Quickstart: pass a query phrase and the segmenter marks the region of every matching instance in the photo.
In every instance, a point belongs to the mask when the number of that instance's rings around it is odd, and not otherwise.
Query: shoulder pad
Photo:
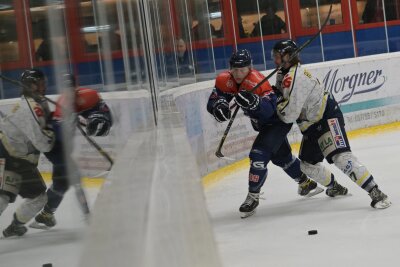
[[[216,79],[215,86],[218,89],[223,92],[229,92],[229,93],[237,91],[236,84],[231,75],[228,71],[226,71],[219,74]]]
[[[252,70],[246,78],[242,83],[242,87],[247,90],[251,90],[261,82],[265,77],[265,76],[256,70]],[[258,87],[254,93],[260,96],[263,96],[268,93],[269,94],[272,90],[272,88],[269,82],[270,81],[266,81],[259,87]]]

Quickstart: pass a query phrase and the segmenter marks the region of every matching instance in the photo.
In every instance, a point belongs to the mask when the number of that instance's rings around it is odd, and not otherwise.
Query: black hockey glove
[[[272,86],[272,88],[277,98],[276,103],[277,101],[277,105],[278,104],[284,101],[283,95],[279,89],[275,86]]]
[[[231,117],[231,112],[229,108],[229,103],[224,98],[220,98],[214,103],[213,108],[213,114],[215,118],[218,122],[221,122],[229,120]]]
[[[88,136],[104,136],[108,135],[109,132],[112,124],[110,118],[108,114],[100,113],[93,113],[88,116],[87,121],[86,128],[86,132]]]
[[[260,100],[259,96],[248,91],[244,90],[242,90],[235,96],[235,100],[238,105],[244,109],[250,110],[254,110],[258,108],[260,101]]]

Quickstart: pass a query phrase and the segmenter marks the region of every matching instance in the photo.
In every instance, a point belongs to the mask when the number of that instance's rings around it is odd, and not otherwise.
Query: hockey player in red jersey
[[[48,200],[42,211],[35,217],[35,221],[30,226],[34,228],[49,228],[55,226],[56,222],[54,214],[61,202],[65,193],[69,189],[70,182],[79,185],[81,177],[77,165],[71,157],[71,145],[66,143],[72,140],[73,133],[76,128],[77,116],[86,121],[86,134],[89,136],[107,136],[112,125],[112,119],[110,109],[95,90],[87,88],[78,88],[73,91],[72,104],[74,108],[71,108],[72,113],[68,114],[64,111],[68,109],[68,91],[58,99],[55,111],[54,112],[51,121],[56,137],[54,146],[51,151],[44,153],[48,160],[53,164],[52,179],[53,183],[47,191]],[[75,80],[72,75],[66,74],[63,78],[67,87],[75,88]],[[83,211],[88,214],[88,209]]]
[[[215,86],[209,98],[207,109],[209,113],[213,115],[218,122],[228,121],[231,117],[231,113],[229,103],[234,99],[237,104],[241,107],[245,115],[249,117],[254,129],[259,132],[254,142],[249,156],[251,161],[248,180],[249,188],[248,195],[239,210],[242,214],[242,218],[252,215],[258,205],[260,196],[260,191],[267,177],[267,165],[270,160],[276,165],[281,167],[287,174],[299,184],[299,188],[298,193],[303,196],[319,193],[323,190],[319,188],[316,183],[303,174],[300,169],[300,162],[291,152],[291,148],[286,137],[292,125],[281,122],[276,115],[276,97],[268,81],[263,84],[253,92],[250,91],[265,78],[264,76],[256,70],[252,68],[252,60],[249,51],[245,50],[238,50],[231,55],[230,62],[230,70],[223,72],[217,76]]]

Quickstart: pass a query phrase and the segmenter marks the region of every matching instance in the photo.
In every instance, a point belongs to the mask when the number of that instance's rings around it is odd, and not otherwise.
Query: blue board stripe
[[[400,96],[392,96],[390,97],[389,97],[377,99],[366,101],[350,104],[342,104],[340,107],[343,113],[348,113],[363,110],[369,109],[386,106],[389,105],[400,104]]]

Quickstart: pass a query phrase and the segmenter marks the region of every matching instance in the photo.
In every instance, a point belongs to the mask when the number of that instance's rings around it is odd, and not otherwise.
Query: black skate
[[[308,178],[305,178],[305,179],[303,182],[299,183],[298,190],[298,194],[301,196],[311,197],[320,193],[324,191],[325,190],[319,187],[318,186],[316,182]]]
[[[246,199],[240,207],[239,210],[242,214],[241,213],[241,218],[246,218],[254,214],[257,207],[259,203],[260,193],[253,193],[249,192],[246,198]]]
[[[6,238],[14,236],[22,236],[27,232],[27,228],[22,224],[15,223],[14,220],[4,231],[3,229],[3,234],[4,238]]]
[[[334,183],[333,187],[326,189],[326,195],[328,195],[330,197],[342,196],[347,195],[348,191],[349,190],[345,187],[341,185],[336,181],[334,181]]]
[[[388,208],[392,204],[388,199],[387,195],[384,194],[378,187],[379,186],[376,186],[370,191],[369,196],[371,197],[372,201],[370,205],[371,205],[371,207],[378,209],[383,209]]]
[[[45,211],[41,211],[35,218],[35,221],[30,224],[29,227],[37,229],[41,229],[46,230],[51,228],[55,226],[56,225],[56,221],[54,215],[54,214]]]

